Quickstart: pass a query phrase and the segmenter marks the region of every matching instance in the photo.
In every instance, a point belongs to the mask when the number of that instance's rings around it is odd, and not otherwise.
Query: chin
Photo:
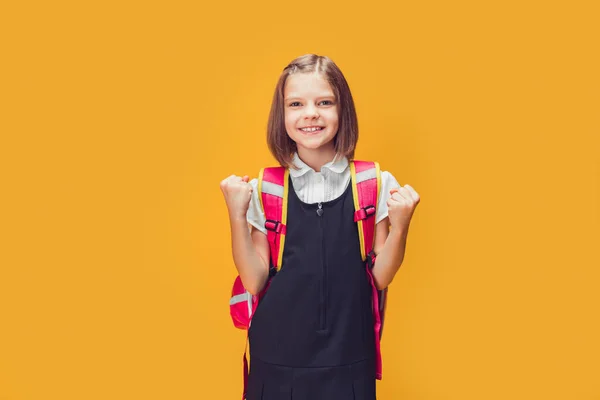
[[[324,141],[312,142],[314,141],[307,142],[303,141],[300,141],[296,142],[298,147],[301,147],[306,149],[315,150],[322,148],[329,145],[332,141],[328,141],[322,142]]]

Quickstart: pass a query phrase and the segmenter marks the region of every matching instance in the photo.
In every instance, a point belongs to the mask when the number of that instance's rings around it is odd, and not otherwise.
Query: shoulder
[[[248,223],[256,228],[265,234],[266,234],[266,230],[264,226],[265,219],[258,193],[258,178],[255,178],[249,181],[249,183],[252,187],[252,194],[249,206],[247,213],[247,219]]]
[[[287,169],[281,166],[268,166],[270,167],[265,167],[260,170],[259,175],[259,180],[273,182],[277,182],[283,179],[284,176]]]
[[[393,184],[399,186],[397,181],[393,174],[391,172],[387,171],[381,171],[381,186]]]
[[[395,177],[391,172],[387,171],[381,171],[380,193],[380,197],[384,197],[387,201],[387,196],[390,190],[394,188],[399,188],[400,185]]]
[[[390,172],[385,170],[381,170],[380,164],[378,162],[374,161],[366,161],[354,160],[355,163],[375,163],[380,172],[381,181],[381,185],[382,187],[392,185],[400,186],[399,185],[394,175]]]
[[[251,179],[249,182],[252,188],[252,194],[247,214],[247,222],[263,233],[268,234],[264,226],[266,220],[259,193],[259,184],[261,180],[264,182],[265,173],[268,177],[270,174],[272,179],[277,177],[276,174],[280,174],[284,172],[285,168],[278,166],[274,166],[270,167],[266,167],[261,169],[257,178]],[[264,186],[262,186],[263,190]]]
[[[390,196],[390,190],[394,188],[399,188],[400,186],[397,180],[394,175],[390,172],[385,170],[380,170],[380,183],[376,216],[376,224],[385,219],[388,215],[387,201]]]

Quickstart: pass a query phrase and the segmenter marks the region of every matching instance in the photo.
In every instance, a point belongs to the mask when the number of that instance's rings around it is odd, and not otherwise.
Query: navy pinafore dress
[[[309,204],[302,202],[295,193],[290,177],[288,201],[287,232],[281,270],[273,277],[269,287],[256,310],[249,330],[250,350],[250,370],[246,400],[376,400],[375,365],[375,344],[371,303],[371,289],[361,256],[357,224],[353,221],[354,209],[351,183],[340,197],[328,202]],[[320,204],[323,212],[317,213]]]

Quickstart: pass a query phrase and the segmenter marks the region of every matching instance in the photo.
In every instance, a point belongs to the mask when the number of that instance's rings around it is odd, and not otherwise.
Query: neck
[[[315,149],[310,149],[298,148],[298,155],[302,161],[313,169],[317,172],[320,172],[321,167],[331,161],[332,161],[336,154],[334,147],[332,146],[328,148],[323,148]]]

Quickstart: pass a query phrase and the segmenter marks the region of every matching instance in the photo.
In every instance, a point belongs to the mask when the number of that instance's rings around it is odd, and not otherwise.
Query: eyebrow
[[[325,95],[318,96],[316,97],[320,99],[323,98],[331,98],[335,99],[335,95],[333,94],[327,94]],[[303,98],[299,96],[294,95],[286,98],[283,100],[287,101],[295,99],[303,99]]]

